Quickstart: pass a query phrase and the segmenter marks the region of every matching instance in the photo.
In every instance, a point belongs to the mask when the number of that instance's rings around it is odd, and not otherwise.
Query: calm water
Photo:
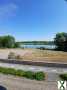
[[[22,48],[38,48],[42,47],[50,49],[54,49],[55,47],[55,45],[21,45]]]

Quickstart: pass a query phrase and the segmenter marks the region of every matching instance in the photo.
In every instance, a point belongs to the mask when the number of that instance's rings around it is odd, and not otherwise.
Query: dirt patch
[[[50,61],[55,62],[67,62],[67,52],[59,51],[43,50],[35,49],[0,49],[0,58],[5,59],[6,58],[7,59],[8,58],[8,54],[11,52],[15,52],[14,53],[21,56],[23,58],[20,60],[26,60],[39,61],[43,61],[44,62],[45,61],[52,62]]]

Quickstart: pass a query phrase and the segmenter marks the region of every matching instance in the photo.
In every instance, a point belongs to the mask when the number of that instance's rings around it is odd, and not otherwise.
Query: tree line
[[[56,46],[55,50],[67,51],[67,33],[63,32],[60,33],[57,33],[55,36],[54,41],[28,41],[20,42],[16,42],[15,38],[14,37],[9,35],[5,36],[0,36],[0,48],[16,48],[20,47],[21,42],[23,44],[30,44],[37,45],[35,44],[43,45],[41,44],[46,45],[44,44],[49,45],[47,44],[52,45],[54,44]]]
[[[17,42],[23,45],[53,45],[55,43],[52,41],[24,41],[20,42]]]

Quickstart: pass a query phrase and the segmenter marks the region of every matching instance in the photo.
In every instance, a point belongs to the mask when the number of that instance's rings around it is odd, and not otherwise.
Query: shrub
[[[17,42],[16,41],[13,48],[20,48],[20,44]]]
[[[5,73],[6,69],[7,68],[4,68],[0,67],[0,71],[1,73]]]
[[[25,71],[21,70],[17,70],[16,72],[16,76],[22,76],[20,77],[25,76]]]
[[[6,74],[10,74],[15,75],[16,71],[15,69],[10,68],[6,68],[0,67],[0,72]]]
[[[67,51],[67,33],[63,32],[59,33],[57,33],[54,39],[54,44],[56,45],[56,49],[62,51]]]
[[[62,74],[58,76],[60,77],[60,78],[67,81],[67,74]]]
[[[7,68],[5,72],[7,74],[16,75],[16,70],[12,68]]]
[[[46,75],[42,72],[37,72],[35,73],[31,71],[29,71],[17,70],[12,68],[8,68],[0,67],[0,73],[6,74],[17,75],[15,76],[25,77],[30,79],[43,80],[44,80],[45,76]]]
[[[36,72],[35,75],[35,79],[38,80],[44,80],[45,78],[45,74],[42,72]]]
[[[34,79],[34,72],[28,71],[26,71],[25,76],[27,78]]]

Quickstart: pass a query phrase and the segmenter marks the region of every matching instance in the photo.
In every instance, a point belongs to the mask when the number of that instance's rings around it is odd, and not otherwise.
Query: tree
[[[62,50],[67,51],[67,33],[63,32],[61,33],[57,33],[55,39],[54,37],[54,42],[57,47],[56,49],[58,50]]]
[[[0,47],[2,47],[2,37],[0,35]]]
[[[17,42],[15,42],[14,47],[15,48],[20,48],[20,44]]]
[[[9,48],[13,48],[15,43],[15,38],[13,36],[7,35],[9,36],[1,36],[0,39],[0,47]]]

